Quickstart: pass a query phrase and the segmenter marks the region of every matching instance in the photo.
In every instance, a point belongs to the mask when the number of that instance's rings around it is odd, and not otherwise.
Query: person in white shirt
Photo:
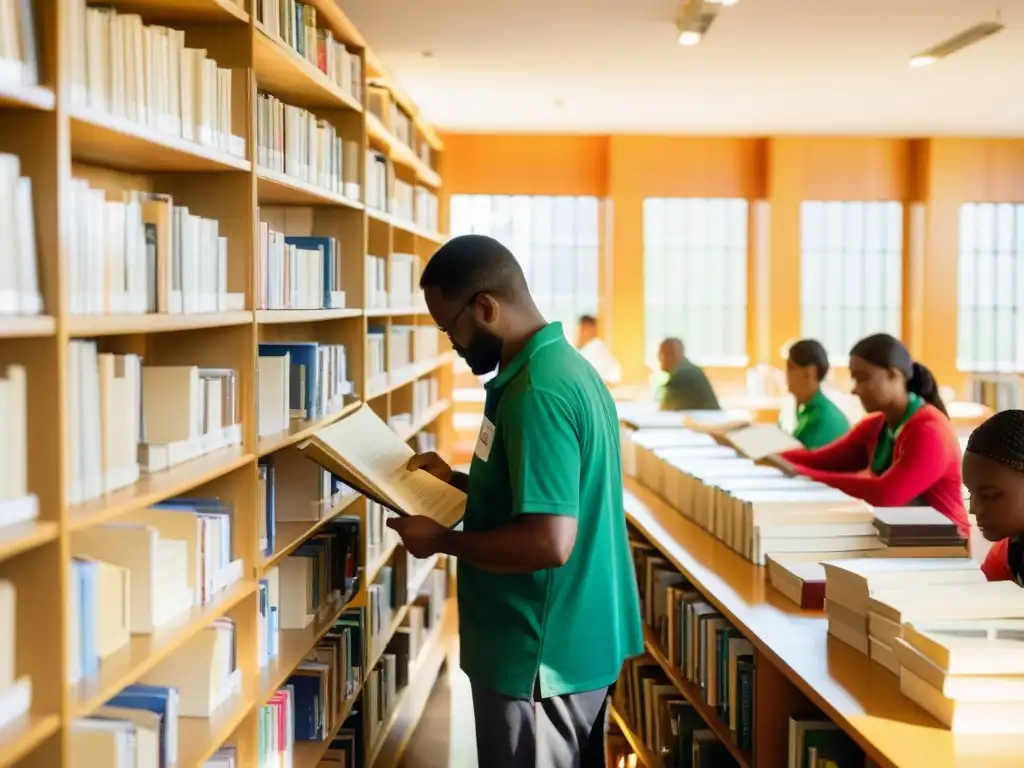
[[[607,385],[616,385],[621,383],[622,373],[620,364],[605,344],[598,334],[598,322],[596,318],[590,315],[584,315],[579,318],[578,325],[576,347],[580,353],[595,369]]]

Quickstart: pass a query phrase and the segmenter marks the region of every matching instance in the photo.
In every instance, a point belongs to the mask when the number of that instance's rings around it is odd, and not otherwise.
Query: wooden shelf
[[[637,756],[639,763],[646,768],[662,768],[662,763],[657,757],[646,745],[641,737],[634,731],[633,727],[624,716],[611,702],[608,707],[610,717],[618,727]]]
[[[60,717],[56,715],[41,716],[29,714],[22,717],[0,730],[0,768],[8,768],[16,764],[48,738],[56,734],[60,727]]]
[[[685,679],[678,668],[673,667],[648,626],[644,626],[644,636],[645,646],[648,652],[662,668],[666,675],[675,687],[694,708],[706,724],[727,748],[741,768],[748,768],[753,764],[752,757],[737,745],[735,736],[716,710],[705,702],[699,688]]]
[[[267,34],[248,0],[109,0],[113,10],[183,31],[189,48],[205,49],[219,67],[231,68],[235,86],[227,113],[244,158],[90,107],[71,75],[73,35],[87,33],[65,3],[28,0],[34,12],[41,87],[0,82],[0,111],[11,136],[4,151],[16,153],[32,185],[39,283],[47,316],[0,316],[2,363],[22,365],[28,378],[27,489],[39,498],[40,520],[0,529],[0,564],[18,591],[16,674],[32,678],[35,712],[0,732],[0,768],[68,768],[72,719],[89,715],[110,698],[180,652],[183,645],[224,616],[236,624],[234,655],[242,689],[208,718],[180,718],[178,768],[200,768],[224,744],[236,745],[239,764],[253,765],[258,748],[259,709],[346,608],[341,599],[324,606],[308,629],[280,633],[281,655],[259,670],[258,580],[343,514],[366,522],[366,500],[355,492],[334,500],[317,521],[275,523],[272,554],[259,550],[260,458],[292,447],[361,406],[354,394],[339,411],[314,420],[293,422],[280,435],[258,436],[258,347],[261,342],[312,342],[346,348],[346,377],[357,394],[366,393],[368,361],[364,265],[368,252],[390,262],[397,248],[423,262],[433,253],[436,236],[383,214],[365,212],[364,158],[369,147],[365,106],[289,46]],[[70,635],[65,599],[81,534],[178,496],[215,496],[231,506],[231,556],[240,562],[243,577],[206,606],[195,606],[152,635],[132,635],[125,646],[102,661],[98,674],[70,686],[66,679]],[[146,365],[197,366],[235,370],[235,408],[242,442],[159,472],[141,475],[135,483],[85,503],[70,504],[69,474],[57,457],[73,456],[69,442],[80,434],[68,388],[68,341],[93,339],[97,353],[138,354]],[[135,199],[140,194],[166,195],[193,215],[214,220],[225,242],[228,290],[245,296],[245,310],[191,314],[71,315],[69,298],[78,288],[70,254],[78,247],[82,214],[66,194],[73,177],[104,193],[107,202]],[[256,88],[331,122],[359,159],[358,177],[348,173],[350,197],[256,166]],[[261,272],[260,219],[287,237],[332,237],[343,255],[337,287],[351,306],[340,309],[254,310]],[[443,367],[445,357],[396,372],[372,407],[384,421],[412,404],[406,383]],[[307,0],[320,20],[365,66],[366,42],[335,0]],[[452,376],[438,374],[440,402],[401,434],[404,440],[428,425],[445,453],[453,435],[449,422]],[[379,549],[363,568],[352,606],[367,606],[367,586],[386,564],[407,557],[398,542]],[[390,135],[383,145],[409,181],[418,173],[436,188],[437,175]],[[424,307],[393,308],[375,315],[374,327],[413,323],[426,326]],[[315,768],[331,742],[295,746],[293,766]],[[380,655],[410,609],[401,606],[372,648],[364,637],[365,656]],[[359,708],[363,679],[343,711]],[[437,134],[416,114],[418,137]],[[402,712],[419,713],[409,697]],[[422,584],[428,572],[416,571],[412,580]]]
[[[417,433],[421,431],[443,415],[451,408],[451,402],[447,400],[443,400],[429,407],[426,412],[417,420],[412,423],[407,429],[398,431],[399,436],[405,441],[412,439]]]
[[[56,325],[54,318],[46,315],[36,316],[0,316],[0,338],[17,338],[54,336]]]
[[[70,107],[71,125],[71,150],[73,160],[124,170],[138,172],[250,171],[249,161],[201,144],[158,132],[148,127],[122,118],[104,114],[83,106]]]
[[[297,443],[311,436],[317,431],[335,422],[358,409],[361,404],[359,401],[353,401],[337,411],[317,419],[309,420],[296,420],[292,422],[289,430],[275,435],[259,438],[257,451],[259,456],[261,457]]]
[[[8,83],[0,81],[0,108],[21,108],[42,111],[52,111],[55,106],[55,95],[51,89],[39,86],[29,86],[18,83]]]
[[[164,659],[182,647],[185,642],[200,632],[252,594],[256,588],[254,581],[243,581],[228,588],[207,605],[197,606],[150,635],[133,635],[127,645],[103,661],[98,675],[70,686],[71,712],[74,717],[86,716],[127,686],[136,681]]]
[[[262,672],[258,698],[261,705],[277,691],[305,658],[309,652],[334,625],[347,608],[351,601],[339,598],[333,599],[321,608],[310,625],[303,630],[280,630],[280,638],[279,653]]]
[[[251,692],[244,690],[240,693],[235,695],[219,707],[210,718],[179,718],[179,758],[177,766],[181,768],[204,768],[206,763],[238,728],[253,709],[254,703]]]
[[[267,325],[319,322],[341,319],[361,317],[364,312],[359,308],[343,308],[341,309],[280,310],[256,310],[256,323]]]
[[[350,493],[341,498],[338,502],[325,511],[324,516],[317,522],[278,522],[275,526],[275,548],[273,553],[264,559],[260,569],[265,572],[276,565],[282,558],[286,557],[303,543],[342,514],[359,498],[360,494],[356,493]]]
[[[263,205],[339,206],[356,210],[363,210],[363,203],[352,200],[342,195],[272,170],[258,167],[257,172],[259,202]]]
[[[346,93],[326,75],[283,41],[269,33],[257,21],[253,52],[256,80],[259,88],[268,91],[288,104],[308,108],[344,108],[359,112],[363,111],[362,105],[350,95]]]
[[[823,613],[804,611],[769,586],[765,570],[745,560],[631,478],[625,478],[625,510],[629,521],[754,645],[758,665],[770,665],[776,675],[848,733],[881,768],[915,768],[924,765],[946,768],[1009,768],[1020,764],[1018,737],[1012,735],[976,737],[951,733],[913,702],[901,695],[898,678],[878,664],[844,644],[827,638],[827,621]],[[763,696],[768,707],[782,700],[783,692],[755,690],[755,703]],[[760,707],[755,732],[755,749],[764,727]],[[754,761],[775,759],[776,755],[755,756]],[[758,670],[758,682],[765,672]]]
[[[73,315],[68,318],[68,334],[72,337],[91,337],[179,331],[243,325],[253,323],[253,314],[248,311],[235,311],[231,312],[183,314]]]
[[[59,525],[55,522],[35,521],[0,527],[0,561],[13,557],[28,550],[56,540],[59,535]]]
[[[173,24],[184,24],[198,22],[222,22],[235,20],[248,23],[249,16],[241,6],[231,0],[115,0],[111,5],[121,12],[131,12],[139,14],[148,22],[167,22]]]
[[[369,136],[386,150],[392,161],[412,169],[415,173],[418,181],[428,186],[438,188],[441,184],[441,179],[439,175],[416,155],[411,148],[402,142],[388,130],[381,120],[374,114],[367,112],[366,117],[366,123]]]
[[[240,447],[234,445],[152,475],[144,475],[137,483],[92,501],[73,506],[69,509],[68,526],[71,532],[110,521],[128,512],[146,508],[151,505],[182,494],[186,491],[213,480],[253,461],[253,455],[244,453]]]

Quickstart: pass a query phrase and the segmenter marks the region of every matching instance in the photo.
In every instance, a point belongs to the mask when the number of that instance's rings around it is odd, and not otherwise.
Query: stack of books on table
[[[1018,734],[1024,731],[1024,618],[911,622],[904,625],[902,638],[896,641],[901,692],[927,711],[947,728],[960,733]]]
[[[883,592],[914,587],[926,587],[934,595],[948,595],[955,585],[968,585],[971,592],[986,587],[986,580],[978,565],[969,559],[957,558],[856,558],[823,563],[826,575],[825,600],[829,634],[866,655],[870,654],[869,614],[872,598],[883,599]]]
[[[903,625],[908,622],[930,620],[990,619],[1024,617],[1024,594],[1014,582],[978,582],[976,574],[972,574],[965,583],[942,584],[938,588],[930,584],[913,585],[879,589],[870,596],[868,604],[868,627],[871,658],[893,673],[899,675],[899,662],[896,652],[896,642],[902,635]]]
[[[886,547],[885,557],[968,557],[967,540],[961,537],[954,523],[939,511],[930,507],[876,508],[875,513],[875,525],[879,539]]]

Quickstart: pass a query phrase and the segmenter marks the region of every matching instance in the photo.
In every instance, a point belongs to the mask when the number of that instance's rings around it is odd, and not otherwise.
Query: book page
[[[302,453],[371,498],[401,514],[428,516],[447,528],[457,524],[464,514],[466,495],[459,490],[421,470],[411,471],[406,468],[409,459],[415,455],[414,451],[367,406],[363,405],[351,415],[315,433],[312,438],[298,447]]]
[[[768,424],[759,424],[727,433],[724,439],[746,457],[756,461],[768,456],[803,447],[797,439],[784,432],[776,426]]]

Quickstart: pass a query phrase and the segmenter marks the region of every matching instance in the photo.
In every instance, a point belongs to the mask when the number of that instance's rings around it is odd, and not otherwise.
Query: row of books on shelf
[[[409,114],[392,97],[390,90],[381,85],[371,84],[368,90],[368,107],[371,113],[378,117],[381,121],[398,141],[410,148],[413,148],[413,121]]]
[[[640,533],[631,530],[631,545],[650,654],[628,661],[619,682],[618,705],[647,746],[673,768],[737,765],[730,746],[747,755],[753,750],[757,652],[751,642]],[[838,726],[820,715],[790,719],[788,768],[816,768],[827,765],[864,765],[864,753]],[[719,740],[719,735],[730,739],[728,745]]]
[[[730,442],[735,432],[719,437],[703,432],[679,428],[623,430],[623,470],[662,497],[675,509],[744,557],[763,566],[768,555],[801,554],[810,557],[844,552],[876,556],[968,556],[966,543],[947,522],[945,535],[925,541],[891,541],[880,535],[878,526],[901,515],[883,513],[864,502],[826,485],[801,476],[791,477],[778,468],[762,465],[740,453]]]
[[[244,309],[244,293],[231,293],[228,281],[228,239],[220,234],[218,220],[192,214],[187,207],[176,205],[170,195],[129,190],[116,193],[93,187],[85,179],[74,179],[72,183],[72,226],[74,234],[68,256],[69,303],[72,314],[208,313]]]
[[[240,443],[241,431],[238,418],[236,373],[233,369],[192,366],[143,366],[140,355],[101,353],[94,341],[74,341],[68,344],[68,423],[69,501],[73,504],[89,501],[138,481],[140,473],[154,473],[224,447]]]
[[[258,434],[263,436],[276,434],[288,430],[292,420],[312,420],[336,412],[342,408],[346,398],[354,394],[354,386],[349,377],[347,353],[344,345],[309,342],[291,342],[287,343],[260,343],[257,365],[257,388]]]
[[[7,246],[0,255],[0,315],[36,315],[42,312],[43,304],[40,292],[37,263],[36,232],[31,178],[22,175],[20,158],[15,154],[0,153],[0,231],[7,233]],[[0,71],[5,61],[0,57]],[[0,55],[3,49],[3,42],[0,42]]]
[[[378,380],[384,382],[381,386],[386,385],[387,372],[397,373],[417,363],[435,360],[439,354],[439,334],[433,326],[392,325],[388,327],[370,326],[366,334],[367,357],[367,374],[374,386],[370,387],[375,390]]]
[[[186,46],[186,31],[158,25],[148,25],[136,14],[118,12],[109,8],[87,6],[85,0],[73,0],[69,5],[71,52],[72,100],[76,105],[127,120],[162,134],[187,140],[242,158],[247,154],[245,145],[248,79],[246,71],[220,67],[204,48]]]
[[[266,32],[294,50],[307,61],[322,72],[344,93],[357,102],[362,102],[362,59],[358,53],[349,51],[343,42],[335,39],[333,31],[318,25],[324,20],[319,18],[316,8],[311,5],[293,0],[257,0],[255,7],[256,19]]]
[[[36,496],[28,491],[27,449],[29,432],[27,415],[28,401],[28,386],[25,368],[19,365],[9,365],[0,372],[0,434],[4,434],[4,440],[0,442],[0,527],[31,521],[38,516],[38,502]]]
[[[0,29],[5,30],[5,34],[0,35],[0,84],[7,84],[33,86],[38,84],[38,60],[33,3],[22,0],[0,0]]]
[[[262,91],[257,94],[256,113],[257,145],[257,161],[259,166],[271,171],[281,173],[329,192],[358,202],[360,194],[359,145],[357,141],[343,138],[334,124],[300,107],[287,104],[273,95]]]
[[[438,199],[435,193],[427,187],[414,184],[397,177],[394,172],[394,165],[384,152],[372,148],[367,152],[366,171],[367,197],[365,202],[369,207],[390,215],[398,222],[411,224],[432,232],[438,231]]]
[[[334,237],[300,236],[288,236],[272,228],[267,222],[261,221],[259,227],[256,308],[273,310],[286,309],[339,309],[345,307],[346,297],[342,282],[342,257],[340,245]]]
[[[430,377],[419,379],[412,384],[412,395],[411,406],[408,411],[398,411],[399,406],[393,404],[393,412],[389,418],[388,422],[392,429],[401,435],[425,418],[440,401],[439,392],[439,383],[436,378]]]

